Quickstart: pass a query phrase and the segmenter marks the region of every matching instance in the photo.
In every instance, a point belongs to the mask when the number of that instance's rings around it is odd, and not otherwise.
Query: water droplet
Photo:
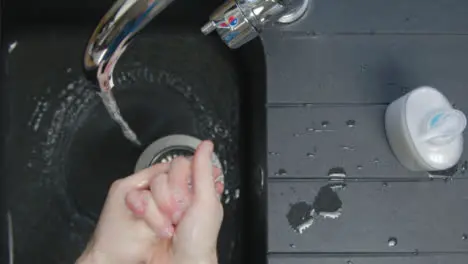
[[[468,160],[465,160],[461,166],[460,169],[460,174],[465,174],[468,168]]]
[[[376,164],[380,163],[380,160],[377,158],[376,158],[372,161],[375,165]]]
[[[349,260],[345,263],[348,264],[355,264],[350,260]]]
[[[382,185],[383,188],[386,188],[390,185],[386,182],[383,182]]]
[[[356,121],[354,120],[348,120],[347,122],[346,120],[346,125],[351,128],[355,127],[356,125]]]
[[[18,43],[18,41],[13,41],[15,42],[10,43],[8,49],[8,53],[12,53],[15,48],[17,47]]]
[[[342,145],[341,148],[342,150],[349,151],[354,151],[355,149],[356,148],[352,146],[348,146]]]
[[[296,133],[295,133],[294,132],[293,137],[298,137],[302,134]]]
[[[223,132],[225,130],[218,124],[216,124],[214,128],[215,133],[217,133],[218,134]]]
[[[330,123],[328,122],[330,121],[322,121],[321,126],[324,128],[328,127]]]
[[[362,170],[363,168],[363,166],[362,165],[358,165],[356,168],[358,169],[356,170]]]
[[[240,189],[236,189],[235,192],[234,197],[236,200],[239,199],[240,195]]]
[[[269,151],[271,152],[267,153],[272,156],[278,156],[281,154],[278,152]]]
[[[288,246],[290,246],[290,248],[296,248],[296,245],[292,243]]]
[[[279,169],[277,173],[278,176],[286,176],[287,175],[287,171],[284,169]]]
[[[419,251],[420,250],[416,249],[411,253],[416,256],[419,255]]]
[[[310,152],[306,154],[307,157],[311,159],[314,159],[316,155],[314,154],[316,153],[312,153]]]
[[[367,65],[364,64],[360,66],[361,72],[365,72],[367,69]]]
[[[397,239],[398,238],[392,237],[391,236],[388,240],[388,245],[389,247],[393,247],[397,245],[398,242]]]
[[[310,127],[306,129],[308,132],[314,132],[316,129],[312,127]]]
[[[467,239],[468,241],[468,234],[464,233],[463,235],[462,233],[462,240],[466,241]]]

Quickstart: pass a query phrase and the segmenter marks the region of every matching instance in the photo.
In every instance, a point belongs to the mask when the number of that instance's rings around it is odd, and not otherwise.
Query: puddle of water
[[[314,214],[312,205],[305,202],[299,202],[291,205],[289,212],[286,216],[288,220],[290,226],[297,232],[301,234],[313,224],[314,220]]]
[[[343,204],[337,193],[332,189],[330,185],[324,185],[319,191],[313,203],[313,208],[317,214],[323,214],[327,214],[325,215],[336,214],[341,215],[342,204]]]
[[[99,93],[103,103],[111,118],[120,126],[124,136],[130,141],[136,145],[140,146],[141,142],[139,141],[137,136],[122,116],[120,112],[120,110],[114,97],[111,91],[107,91],[103,91]]]
[[[333,188],[334,184],[329,184],[322,187],[317,194],[312,204],[307,203],[303,201],[291,205],[289,212],[286,216],[290,226],[293,230],[301,234],[306,230],[310,228],[319,217],[325,219],[329,218],[332,219],[336,219],[340,217],[342,213],[342,202],[335,190]]]

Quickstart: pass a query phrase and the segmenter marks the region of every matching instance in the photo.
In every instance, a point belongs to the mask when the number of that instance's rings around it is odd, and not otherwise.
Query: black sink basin
[[[6,205],[12,216],[15,242],[15,263],[72,263],[82,250],[94,228],[110,184],[117,179],[132,173],[137,159],[145,147],[156,139],[172,134],[185,134],[214,141],[226,175],[226,191],[223,198],[225,217],[219,241],[219,263],[243,263],[264,261],[265,245],[263,183],[263,174],[265,147],[265,68],[262,45],[257,39],[237,51],[228,50],[216,35],[204,37],[197,29],[219,2],[209,1],[198,5],[191,1],[180,0],[170,7],[137,37],[118,63],[115,73],[115,95],[123,115],[139,136],[142,146],[135,146],[124,138],[119,128],[109,117],[98,97],[84,79],[81,68],[84,47],[97,22],[112,2],[89,3],[75,2],[77,9],[71,12],[63,1],[30,1],[28,9],[14,1],[6,1],[4,11],[6,17],[2,26],[3,73],[2,86],[3,159]]]

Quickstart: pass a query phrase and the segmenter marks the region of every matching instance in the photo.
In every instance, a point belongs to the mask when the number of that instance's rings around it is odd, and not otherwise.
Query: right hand
[[[210,142],[204,142],[198,147],[192,163],[193,182],[194,186],[192,202],[176,227],[173,239],[173,248],[175,256],[175,263],[181,264],[200,263],[217,263],[216,249],[218,236],[223,217],[223,208],[219,199],[219,193],[220,189],[213,181],[213,168],[211,158],[213,151],[213,144]]]
[[[175,228],[172,238],[163,239],[155,246],[150,263],[157,264],[164,262],[176,264],[212,264],[217,263],[216,249],[218,236],[223,217],[223,208],[219,200],[224,187],[223,183],[214,181],[222,172],[212,166],[213,143],[206,141],[201,143],[197,149],[192,161],[184,158],[178,158],[171,163],[170,173],[157,176],[150,185],[151,194],[153,198],[148,201],[146,210],[135,210],[131,203],[141,204],[137,198],[126,204],[136,217],[143,218],[156,234],[161,230],[161,219],[151,212],[158,210],[170,220]],[[193,188],[189,187],[188,182],[192,182]],[[133,197],[139,197],[138,193],[133,195]]]

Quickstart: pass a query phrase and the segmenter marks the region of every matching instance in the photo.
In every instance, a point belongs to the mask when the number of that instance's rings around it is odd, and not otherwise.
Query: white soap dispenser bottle
[[[463,137],[462,133],[466,126],[467,122],[465,115],[461,111],[454,109],[450,103],[442,93],[435,89],[430,87],[421,87],[414,90],[390,104],[385,115],[385,125],[388,141],[395,155],[402,165],[413,171],[428,171],[445,170],[455,165],[460,158],[463,150]]]

